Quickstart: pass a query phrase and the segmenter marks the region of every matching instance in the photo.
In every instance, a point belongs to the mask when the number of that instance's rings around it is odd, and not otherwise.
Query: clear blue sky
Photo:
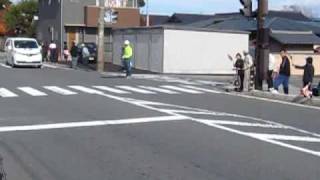
[[[210,14],[222,12],[237,12],[241,6],[239,0],[149,0],[150,8],[150,13],[163,14],[172,14],[173,12],[192,13],[199,13]],[[283,6],[288,5],[300,5],[312,9],[317,15],[320,10],[320,0],[269,0],[270,9],[273,9],[277,10],[282,9]],[[254,3],[257,0],[253,0]]]

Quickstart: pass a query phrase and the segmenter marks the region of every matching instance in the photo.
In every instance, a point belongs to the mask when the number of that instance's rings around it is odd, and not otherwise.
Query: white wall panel
[[[228,54],[234,55],[238,52],[242,53],[244,50],[248,50],[249,42],[248,34],[237,34],[214,32],[191,31],[181,30],[172,30],[166,29],[164,32],[164,73],[206,74],[228,74],[233,73],[233,67],[232,63],[228,58]]]

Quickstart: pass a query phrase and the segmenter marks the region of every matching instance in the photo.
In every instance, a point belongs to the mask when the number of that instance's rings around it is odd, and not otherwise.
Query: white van
[[[6,53],[7,59],[7,64],[11,65],[12,67],[21,66],[31,66],[39,68],[41,68],[42,64],[42,57],[41,48],[35,39],[31,38],[20,38],[16,37],[18,38],[8,38],[5,43],[5,47],[4,48]]]

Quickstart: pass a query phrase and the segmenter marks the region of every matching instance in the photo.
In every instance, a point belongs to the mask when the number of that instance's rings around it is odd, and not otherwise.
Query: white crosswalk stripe
[[[12,92],[5,88],[0,88],[0,96],[4,98],[17,97],[18,97],[18,95]]]
[[[157,93],[150,91],[134,87],[128,86],[116,86],[119,88],[134,92],[140,93],[143,94],[157,94]]]
[[[149,90],[158,92],[168,94],[180,94],[178,92],[170,90],[157,87],[145,86],[140,86],[138,87],[143,88]]]
[[[130,94],[130,92],[125,91],[118,89],[105,86],[94,86],[92,87],[96,88],[100,90],[107,91],[112,93],[121,94]]]
[[[192,89],[201,91],[206,92],[218,94],[220,94],[220,92],[218,91],[213,90],[209,89],[207,89],[199,87],[188,85],[180,85],[183,87]]]
[[[47,96],[47,94],[31,87],[20,87],[16,88],[32,96]]]
[[[56,93],[62,95],[74,95],[78,94],[78,93],[62,88],[61,88],[57,86],[45,86],[42,88],[44,88],[48,90]]]
[[[69,87],[76,90],[86,93],[91,94],[102,94],[103,92],[90,88],[89,88],[82,86],[67,86]]]
[[[173,90],[182,92],[186,93],[195,94],[203,94],[203,92],[198,91],[190,89],[179,87],[168,85],[164,85],[166,86],[160,86],[164,88]]]

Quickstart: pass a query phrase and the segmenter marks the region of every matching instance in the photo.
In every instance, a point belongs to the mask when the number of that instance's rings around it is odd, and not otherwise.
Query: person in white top
[[[49,47],[50,61],[53,62],[57,62],[57,46],[55,42],[53,41],[51,41],[50,45],[49,43]]]
[[[251,55],[250,55],[248,51],[243,51],[244,57],[244,71],[245,69],[244,90],[247,91],[248,91],[252,89],[252,87],[250,87],[251,82],[250,84],[251,79],[250,77],[251,73],[251,69],[253,65],[253,59]]]
[[[267,82],[269,91],[272,91],[274,86],[273,84],[274,84],[273,78],[274,80],[274,74],[276,71],[276,60],[273,54],[270,53],[269,56],[269,60],[268,73]]]

